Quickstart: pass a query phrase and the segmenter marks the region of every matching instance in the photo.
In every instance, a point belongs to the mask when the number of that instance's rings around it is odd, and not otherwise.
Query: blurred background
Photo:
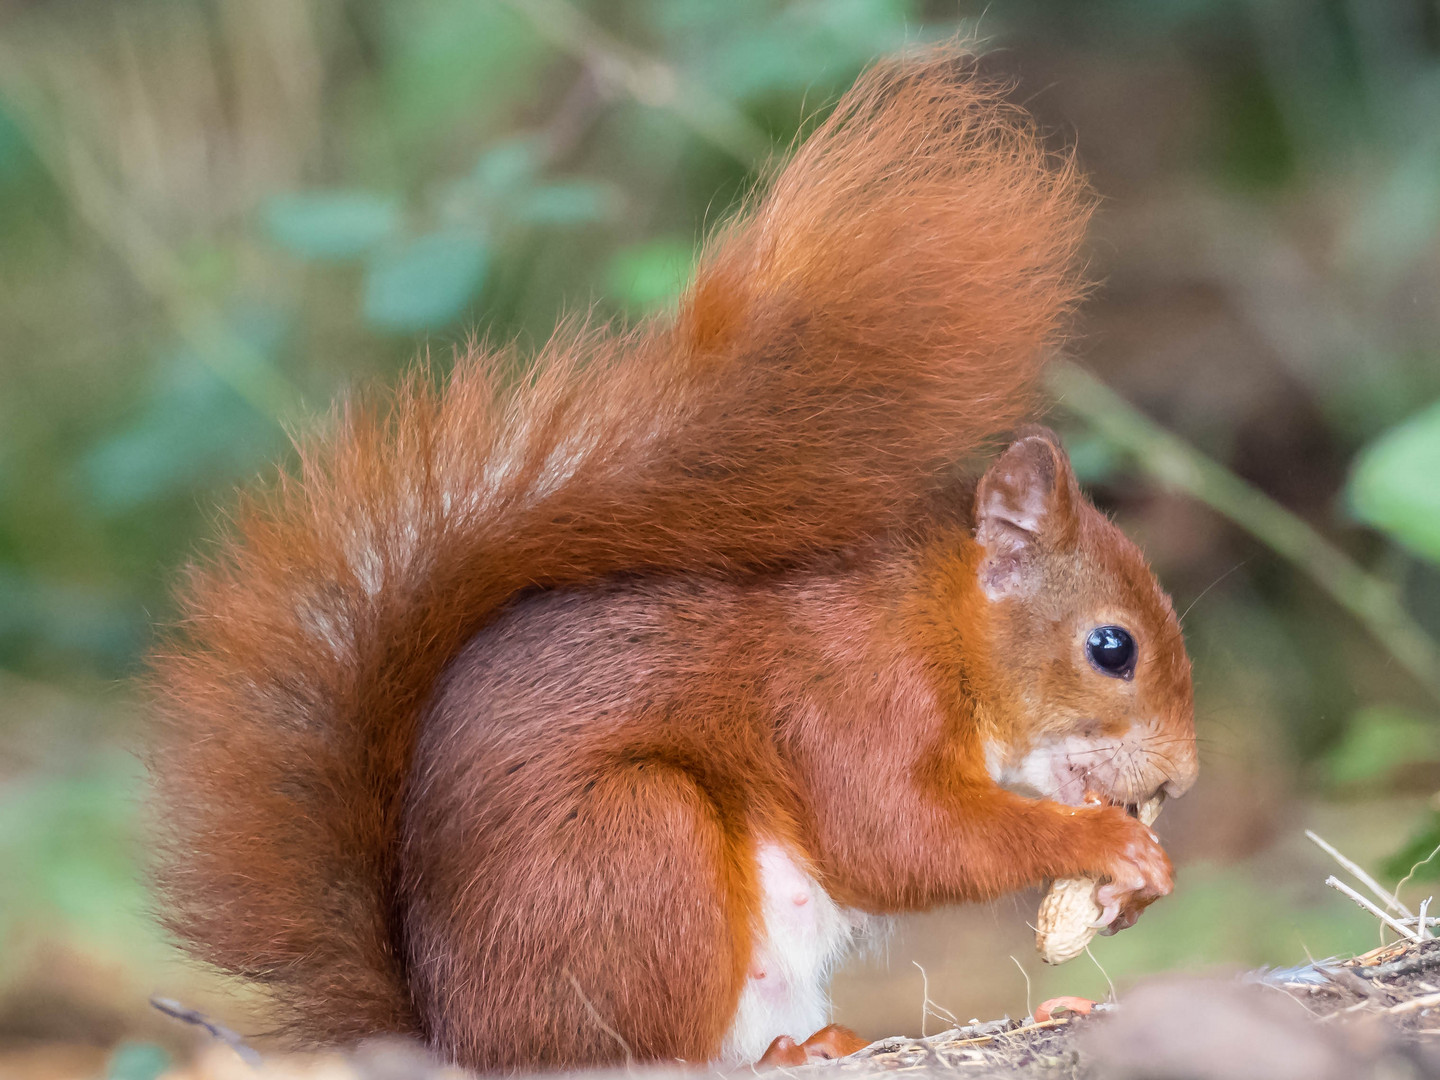
[[[837,981],[837,1018],[872,1036],[944,1028],[923,995],[961,1019],[1015,1014],[1057,992],[1097,997],[1150,971],[1284,964],[1378,945],[1376,923],[1322,884],[1334,866],[1303,837],[1311,827],[1392,885],[1440,844],[1440,7],[1434,0],[1025,0],[988,3],[858,0],[6,0],[0,4],[0,1065],[38,1075],[150,1078],[191,1038],[145,1004],[151,993],[179,999],[245,1031],[255,1030],[242,998],[176,958],[148,918],[135,748],[144,720],[131,684],[179,569],[213,531],[233,492],[287,459],[287,436],[353,382],[391,376],[422,351],[443,363],[474,334],[539,343],[566,309],[632,319],[671,302],[703,236],[873,56],[963,29],[985,39],[991,68],[1084,163],[1104,201],[1087,252],[1101,286],[1085,310],[1072,355],[1093,377],[1061,368],[1053,413],[1094,496],[1143,544],[1183,612],[1196,669],[1203,780],[1159,825],[1182,870],[1175,895],[1068,967],[1042,971],[1030,941],[1037,896],[910,919]],[[1414,905],[1432,890],[1440,859],[1421,865],[1402,891]]]

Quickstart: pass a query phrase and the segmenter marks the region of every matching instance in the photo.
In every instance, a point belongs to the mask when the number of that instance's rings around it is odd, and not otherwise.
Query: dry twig
[[[1347,896],[1363,908],[1388,925],[1402,936],[1414,941],[1421,941],[1417,932],[1401,923],[1333,875],[1326,879],[1327,885]]]
[[[1378,884],[1368,873],[1313,831],[1307,829],[1304,834],[1320,848],[1334,858],[1339,864],[1364,885],[1391,910],[1410,919],[1415,918],[1414,913],[1393,894]]]
[[[213,1037],[229,1046],[251,1067],[258,1068],[262,1061],[261,1055],[246,1043],[238,1033],[211,1020],[202,1013],[186,1007],[171,999],[152,997],[149,1002],[155,1009],[166,1015],[185,1023],[200,1027]]]

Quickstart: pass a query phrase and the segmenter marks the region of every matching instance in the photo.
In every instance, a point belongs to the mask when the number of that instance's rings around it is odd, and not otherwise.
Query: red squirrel
[[[1056,877],[1094,876],[1112,929],[1171,889],[1171,864],[1153,835],[1124,808],[1189,787],[1196,771],[1189,665],[1175,613],[1137,548],[1085,499],[1056,436],[1028,427],[1038,377],[1085,285],[1075,263],[1092,197],[1070,158],[1047,152],[1027,116],[981,79],[959,45],[885,60],[862,77],[750,209],[709,243],[679,308],[622,333],[565,326],[527,367],[512,351],[468,350],[441,386],[422,372],[342,406],[325,433],[300,440],[297,471],[241,503],[230,538],[183,583],[181,622],[154,657],[149,684],[159,722],[151,762],[164,844],[157,876],[166,923],[194,955],[269,992],[280,1029],[313,1046],[393,1031],[419,1037],[445,1059],[483,1070],[574,1067],[628,1060],[752,1061],[779,1037],[770,1061],[851,1050],[854,1037],[827,1024],[827,976],[871,917],[991,898]],[[1008,433],[1015,437],[980,476],[967,467]]]

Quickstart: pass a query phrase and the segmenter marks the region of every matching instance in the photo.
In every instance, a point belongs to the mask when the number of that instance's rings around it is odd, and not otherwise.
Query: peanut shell
[[[1094,899],[1098,883],[1093,877],[1056,879],[1042,900],[1037,919],[1036,947],[1043,961],[1052,964],[1062,964],[1083,952],[1100,929],[1093,925],[1103,915],[1103,907]],[[1138,817],[1147,826],[1152,825],[1158,816],[1162,799],[1158,795],[1139,808]]]

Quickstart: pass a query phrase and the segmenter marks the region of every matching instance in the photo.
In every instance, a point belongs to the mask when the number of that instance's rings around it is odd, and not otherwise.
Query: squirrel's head
[[[1027,428],[984,474],[977,487],[974,502],[976,558],[968,561],[972,602],[982,608],[988,642],[986,670],[975,671],[989,770],[997,781],[1020,792],[1075,804],[1092,799],[1134,805],[1158,794],[1178,796],[1193,783],[1197,770],[1190,665],[1174,608],[1136,546],[1083,496],[1057,435],[1045,428]]]

